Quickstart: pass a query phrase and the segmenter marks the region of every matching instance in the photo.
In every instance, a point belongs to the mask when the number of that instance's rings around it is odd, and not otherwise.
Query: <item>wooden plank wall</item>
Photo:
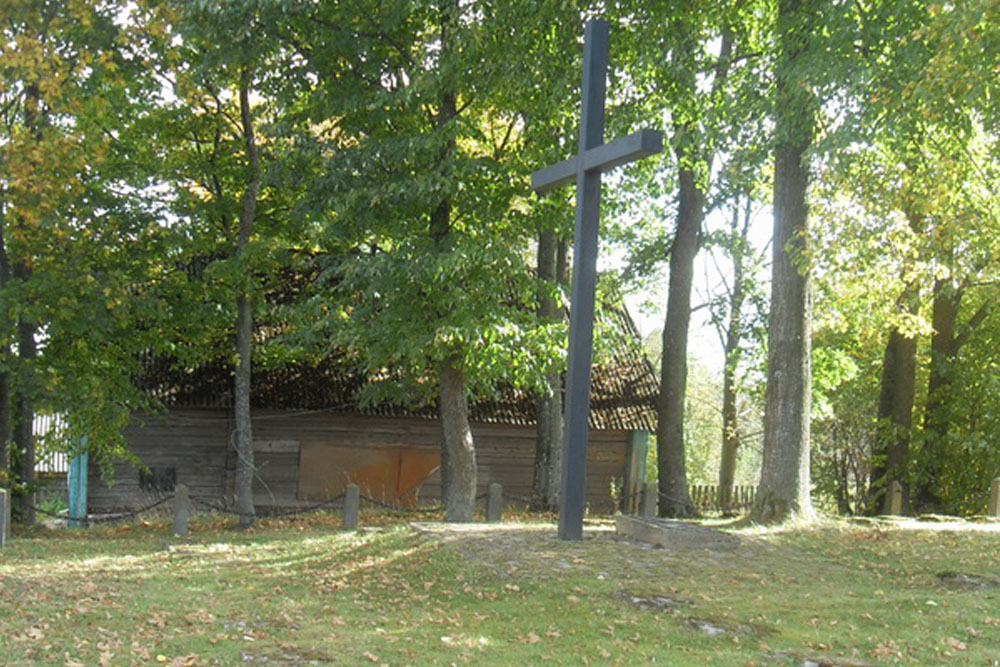
[[[144,426],[130,426],[123,433],[132,451],[145,466],[160,468],[176,468],[176,482],[187,484],[192,496],[221,499],[225,490],[227,440],[231,423],[226,410],[175,410],[164,416],[143,416]],[[107,483],[101,479],[98,466],[92,462],[88,471],[88,506],[91,511],[108,511],[140,508],[168,494],[141,490],[139,483],[139,469],[131,463],[120,461],[114,464],[113,486],[109,488]]]
[[[487,424],[473,424],[477,452],[478,480],[477,495],[484,494],[492,482],[501,483],[505,496],[526,501],[530,499],[534,462],[535,434],[534,427]],[[615,510],[611,494],[612,479],[621,487],[625,466],[625,448],[628,435],[627,431],[591,431],[588,446],[586,496],[591,512],[607,515]],[[435,502],[441,498],[440,476],[435,474],[423,485],[422,498]]]
[[[311,498],[300,488],[300,453],[303,447],[413,447],[430,454],[438,452],[441,435],[439,423],[431,420],[318,413],[298,414],[258,411],[254,418],[255,464],[258,468],[254,502],[260,507],[283,507],[308,504],[322,498]],[[148,466],[177,467],[177,482],[188,484],[192,495],[220,500],[232,493],[232,472],[236,462],[227,441],[233,423],[225,410],[173,410],[168,417],[147,418],[145,427],[130,427],[125,434],[132,451]],[[509,496],[530,498],[535,440],[534,427],[477,423],[473,425],[479,471],[479,493],[484,493],[491,482],[501,483]],[[607,514],[614,510],[610,489],[613,478],[620,486],[624,473],[626,444],[629,436],[627,431],[591,431],[588,456],[587,495],[592,511]],[[130,464],[120,463],[115,466],[115,487],[110,490],[96,479],[96,470],[91,470],[90,507],[97,511],[139,506],[156,494],[140,491],[138,470]],[[421,504],[433,504],[440,500],[440,475],[435,472],[421,485],[418,498]],[[330,479],[343,479],[344,470],[329,470]]]

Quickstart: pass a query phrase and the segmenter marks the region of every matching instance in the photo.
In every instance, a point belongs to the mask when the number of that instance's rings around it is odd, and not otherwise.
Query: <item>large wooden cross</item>
[[[662,151],[663,132],[652,130],[642,130],[607,144],[603,143],[609,28],[607,21],[591,21],[586,24],[584,52],[579,150],[578,155],[532,173],[532,189],[540,194],[576,180],[577,190],[565,419],[560,496],[559,539],[566,540],[581,540],[585,497],[585,480],[596,280],[601,172]]]

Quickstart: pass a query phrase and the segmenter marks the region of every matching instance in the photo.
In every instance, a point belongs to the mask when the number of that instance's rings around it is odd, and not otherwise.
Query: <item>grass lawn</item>
[[[337,516],[317,516],[262,522],[250,531],[236,531],[220,521],[195,520],[188,539],[170,537],[168,521],[103,527],[80,531],[36,529],[18,534],[0,554],[0,664],[118,665],[357,664],[537,664],[804,665],[858,665],[884,663],[1000,665],[1000,524],[822,524],[779,531],[742,529],[736,546],[724,549],[654,548],[616,539],[610,522],[592,522],[582,543],[559,543],[551,523],[507,523],[423,532],[368,514],[367,523],[382,523],[354,533],[339,532]]]

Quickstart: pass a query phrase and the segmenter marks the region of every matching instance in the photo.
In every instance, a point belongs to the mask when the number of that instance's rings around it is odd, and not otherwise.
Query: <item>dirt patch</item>
[[[868,667],[869,663],[863,661],[846,658],[835,658],[820,656],[814,656],[806,657],[792,653],[780,652],[775,653],[767,653],[763,656],[768,662],[768,664],[790,664],[803,667]]]
[[[757,547],[755,540],[734,536],[705,528],[724,538],[705,541],[705,534],[698,530],[680,530],[670,548],[664,548],[624,538],[617,533],[613,520],[587,520],[582,541],[563,541],[558,539],[555,523],[485,523],[451,524],[440,522],[418,522],[410,524],[415,530],[456,550],[464,556],[486,564],[502,576],[546,579],[574,572],[592,574],[598,579],[624,579],[668,567],[671,560],[695,558],[726,563],[733,562]],[[734,549],[729,537],[739,542],[741,549]]]
[[[941,585],[951,589],[970,590],[979,590],[1000,587],[1000,580],[991,577],[947,571],[949,572],[942,572],[936,575],[936,581]]]
[[[687,522],[653,518],[642,518],[633,516],[621,515],[616,518],[616,528],[620,535],[665,549],[680,550],[705,549],[713,551],[734,550],[740,546],[741,541],[739,537],[714,528]]]
[[[318,650],[302,649],[291,646],[279,648],[257,653],[246,651],[241,652],[241,662],[245,664],[284,665],[315,665],[328,664],[334,662],[334,658]]]
[[[663,596],[635,594],[624,590],[622,594],[625,600],[635,607],[643,611],[657,611],[674,612],[678,607],[685,606],[692,606],[693,602],[688,599],[674,596],[670,597]]]

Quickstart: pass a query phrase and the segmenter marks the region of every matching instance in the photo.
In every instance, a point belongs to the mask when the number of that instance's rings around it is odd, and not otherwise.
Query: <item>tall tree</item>
[[[536,397],[536,442],[532,489],[531,508],[536,511],[557,509],[563,430],[563,404],[562,373],[555,369],[545,374],[545,386]],[[560,245],[565,245],[553,229],[544,229],[539,232],[537,243],[537,277],[549,285],[539,296],[538,315],[542,324],[562,320],[563,306],[553,293],[562,282],[560,274],[565,271],[565,255],[563,255],[563,272],[559,266]]]
[[[251,377],[253,321],[253,309],[251,291],[245,287],[237,292],[236,350],[237,362],[234,384],[237,466],[235,478],[236,510],[239,514],[241,526],[247,527],[254,522],[253,482],[255,473],[251,413]],[[236,256],[237,261],[245,261],[253,231],[261,185],[261,168],[250,98],[253,81],[253,69],[245,62],[240,65],[238,89],[241,131],[244,145],[246,168],[245,184],[240,203]]]
[[[731,262],[732,275],[722,279],[725,289],[711,305],[712,315],[723,349],[725,364],[723,371],[722,406],[722,433],[718,475],[719,503],[724,508],[731,505],[737,467],[745,428],[740,419],[741,377],[744,373],[745,347],[759,341],[759,337],[748,334],[760,333],[761,325],[747,310],[748,305],[754,306],[759,314],[764,309],[762,288],[757,279],[757,274],[761,269],[764,251],[758,252],[752,245],[750,237],[754,206],[753,197],[748,194],[745,199],[737,196],[733,202],[728,229],[713,235],[712,239],[721,246]]]
[[[567,145],[574,135],[578,121],[575,106],[580,68],[576,58],[563,58],[564,51],[579,38],[577,14],[573,7],[563,7],[556,16],[558,28],[533,36],[529,54],[534,59],[530,76],[518,85],[531,85],[530,92],[515,95],[511,101],[521,109],[524,121],[523,138],[520,148],[520,162],[529,173],[538,166],[556,161],[575,149]],[[567,312],[565,292],[570,286],[568,251],[572,230],[571,208],[565,199],[551,196],[535,201],[530,213],[537,221],[536,271],[539,282],[537,311],[540,325],[560,333],[565,326]],[[535,463],[532,484],[532,509],[555,511],[558,507],[564,420],[563,374],[564,360],[559,358],[559,363],[548,365],[543,386],[536,390],[535,406],[536,424]]]
[[[774,185],[773,197],[774,219],[771,302],[768,342],[768,361],[762,469],[759,491],[752,516],[760,521],[781,521],[794,515],[810,517],[813,513],[810,484],[811,316],[808,254],[809,218],[806,198],[809,185],[809,169],[807,152],[813,141],[817,103],[804,78],[802,65],[812,36],[818,34],[820,3],[813,0],[779,0],[776,26],[778,49],[776,71]]]
[[[673,228],[664,227],[650,242],[634,248],[635,231],[629,230],[633,272],[646,273],[651,265],[668,257],[669,279],[663,339],[657,443],[659,467],[660,513],[666,516],[687,516],[695,512],[687,491],[684,421],[688,338],[692,310],[691,297],[695,258],[702,242],[704,217],[712,203],[717,184],[712,165],[718,153],[727,151],[738,127],[748,119],[761,78],[751,75],[760,39],[759,19],[750,20],[756,9],[741,10],[725,5],[707,9],[697,3],[677,2],[654,6],[621,2],[617,8],[630,25],[641,24],[627,41],[626,68],[643,92],[634,103],[638,113],[669,117],[673,158],[670,175],[648,171],[638,178],[649,180],[653,195],[659,200],[669,197],[672,201]],[[665,181],[669,186],[660,193]]]
[[[291,16],[282,3],[250,3],[214,4],[159,3],[152,6],[150,24],[166,23],[166,30],[151,30],[159,37],[154,64],[172,95],[157,107],[148,124],[166,161],[155,178],[174,193],[172,203],[173,259],[191,280],[178,286],[190,309],[179,316],[190,321],[174,323],[171,355],[178,364],[215,362],[220,356],[232,361],[234,430],[230,441],[234,454],[233,492],[240,525],[246,528],[255,521],[254,488],[257,470],[254,462],[252,408],[252,369],[264,355],[254,338],[268,319],[260,297],[264,290],[264,276],[274,271],[277,264],[287,265],[295,247],[302,247],[300,222],[288,215],[291,203],[303,187],[291,181],[278,188],[272,175],[289,144],[274,128],[291,123],[287,101],[294,98],[299,71],[286,57],[290,52],[278,32]],[[195,313],[205,306],[215,312],[203,318]],[[270,335],[267,350],[273,357],[276,343]]]
[[[314,118],[324,119],[318,131],[326,157],[327,174],[316,181],[308,202],[311,213],[325,222],[316,240],[325,251],[326,308],[332,294],[340,313],[328,316],[336,343],[345,347],[372,376],[392,376],[365,387],[366,400],[437,406],[442,425],[442,468],[448,520],[470,521],[475,501],[476,477],[474,442],[468,420],[469,396],[494,390],[499,382],[538,386],[557,349],[548,327],[538,327],[534,298],[536,282],[523,259],[523,249],[537,228],[524,198],[526,173],[516,149],[524,143],[522,104],[530,108],[530,87],[519,90],[537,64],[531,57],[531,33],[522,29],[526,13],[543,24],[559,8],[556,3],[539,3],[531,8],[449,1],[422,3],[366,4],[361,15],[337,6],[320,7],[302,27],[296,41],[315,69],[318,82],[308,101]],[[350,52],[359,48],[366,56],[358,59]]]
[[[673,146],[678,165],[678,203],[674,237],[670,252],[669,287],[664,327],[657,434],[659,468],[660,512],[662,516],[686,517],[697,513],[688,495],[684,447],[684,402],[686,393],[688,333],[690,324],[694,261],[699,248],[706,205],[707,175],[711,170],[712,157],[706,147],[699,142],[696,116],[691,109],[681,106],[675,110]],[[673,52],[673,67],[684,73],[683,96],[689,99],[697,94],[697,70],[694,50],[698,46],[692,37],[684,36]],[[724,28],[713,84],[716,90],[722,89],[732,54],[732,31]],[[684,35],[698,33],[682,22],[678,32]],[[693,16],[692,6],[684,15]]]
[[[114,267],[86,255],[100,236],[94,219],[104,214],[107,229],[120,230],[119,206],[106,206],[109,178],[105,159],[121,128],[111,103],[128,101],[123,80],[115,70],[128,71],[131,65],[114,45],[124,30],[113,21],[118,9],[112,2],[98,8],[76,3],[34,2],[5,5],[0,50],[0,193],[0,264],[0,355],[1,393],[0,430],[6,468],[8,452],[16,459],[21,519],[31,522],[35,450],[31,424],[39,401],[45,399],[45,408],[73,406],[79,408],[82,423],[93,417],[104,392],[94,392],[89,405],[78,390],[94,381],[96,373],[81,368],[91,340],[109,332],[117,315],[101,308],[80,319],[84,303],[103,289],[109,295],[117,291]],[[97,335],[81,339],[67,355],[57,355],[64,330],[97,325]],[[127,371],[110,376],[106,386],[115,386]],[[115,345],[99,357],[106,361],[121,348]],[[7,435],[13,427],[13,447],[8,447]],[[98,285],[97,276],[104,274],[104,285]]]
[[[834,239],[824,244],[838,249],[823,271],[826,295],[821,319],[849,324],[854,336],[839,339],[861,366],[875,365],[882,382],[872,386],[868,470],[857,470],[867,481],[868,511],[884,511],[884,490],[891,481],[899,481],[917,510],[949,509],[937,494],[940,490],[958,501],[951,509],[979,502],[962,487],[989,468],[987,450],[976,445],[984,436],[979,421],[961,413],[948,378],[963,376],[967,384],[985,361],[967,359],[950,342],[975,345],[977,337],[988,339],[996,249],[993,207],[985,193],[995,181],[994,160],[988,157],[996,143],[996,120],[996,103],[983,76],[996,60],[990,45],[996,43],[996,32],[985,29],[997,9],[987,1],[950,6],[916,3],[875,3],[859,10],[858,71],[848,118],[833,135],[840,147],[825,174],[828,217]],[[844,403],[838,408],[840,423],[853,429],[857,411]],[[981,391],[976,404],[988,410],[990,391]],[[881,342],[877,357],[871,342],[877,333]],[[853,383],[858,391],[865,385],[863,375]]]

